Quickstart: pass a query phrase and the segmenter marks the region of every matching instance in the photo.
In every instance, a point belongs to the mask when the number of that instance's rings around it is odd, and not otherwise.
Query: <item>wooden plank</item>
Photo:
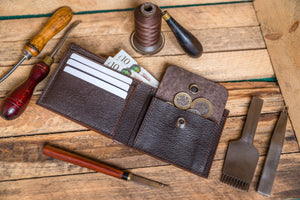
[[[208,6],[197,6],[177,8],[169,8],[168,10],[173,17],[180,23],[184,23],[184,27],[189,30],[195,30],[199,29],[232,27],[251,26],[257,26],[258,24],[252,3],[242,3],[240,4],[212,5]],[[134,20],[133,11],[126,11],[122,12],[110,12],[82,15],[77,15],[73,16],[73,21],[78,20],[82,20],[83,23],[76,28],[72,34],[77,37],[92,36],[124,34],[131,34],[134,29]],[[8,41],[30,40],[41,28],[48,21],[49,17],[42,17],[38,18],[34,18],[10,20],[0,20],[0,41]],[[162,21],[162,31],[170,31],[170,29],[166,23]],[[53,38],[61,38],[64,33],[59,33]]]
[[[14,200],[24,196],[27,199],[78,199],[82,200],[87,199],[111,199],[109,200],[120,199],[266,199],[266,197],[256,192],[255,188],[257,184],[260,171],[263,163],[264,157],[260,157],[255,176],[248,193],[230,187],[230,186],[220,183],[220,178],[223,161],[214,161],[209,179],[204,179],[192,174],[171,166],[164,166],[135,169],[131,170],[134,173],[142,176],[169,184],[167,188],[156,190],[130,183],[99,173],[91,173],[65,176],[51,177],[47,177],[34,179],[0,182],[0,193],[3,199],[7,200],[12,199]],[[272,191],[271,199],[294,198],[299,197],[300,193],[299,187],[300,183],[299,175],[300,159],[300,153],[282,155],[278,168]]]
[[[195,30],[191,31],[201,42],[204,48],[205,53],[224,51],[251,50],[252,49],[261,49],[265,48],[264,40],[261,34],[259,26],[252,27],[222,28],[199,30]],[[133,57],[141,57],[141,55],[134,51],[131,46],[129,39],[131,33],[113,35],[89,36],[90,35],[82,36],[77,36],[77,28],[80,29],[80,24],[70,35],[63,46],[55,57],[56,62],[61,59],[61,58],[71,43],[75,43],[84,47],[97,54],[109,56],[116,54],[119,49],[125,49]],[[2,52],[2,56],[0,58],[0,66],[14,65],[21,56],[22,58],[22,49],[25,43],[24,39],[19,41],[8,41],[2,42],[2,48],[7,50]],[[154,56],[175,55],[182,55],[184,53],[173,35],[170,31],[164,31],[165,41],[165,47],[157,54]],[[56,46],[60,39],[51,39],[45,48],[39,56],[28,61],[25,61],[24,64],[32,64],[38,62],[46,55],[51,53],[51,52]]]
[[[138,7],[137,6],[142,3],[147,2],[146,0],[140,0],[136,1],[124,0],[102,1],[87,0],[84,4],[79,0],[67,0],[53,1],[41,0],[37,3],[33,1],[27,0],[22,1],[14,0],[2,0],[0,10],[1,16],[30,15],[45,14],[53,11],[62,6],[70,6],[74,12],[79,12],[101,10],[106,10],[125,9]],[[163,1],[153,0],[151,2],[160,6],[177,6],[189,4],[189,5],[194,4],[209,4],[227,2],[237,2],[248,1],[246,0],[191,0],[187,1],[173,0],[167,0]]]
[[[110,139],[92,131],[83,131],[79,132],[75,132],[27,136],[4,138],[0,138],[0,175],[1,173],[0,181],[27,178],[49,176],[53,176],[65,174],[71,174],[87,172],[89,171],[69,164],[55,161],[52,159],[42,155],[42,149],[45,143],[49,143],[58,147],[60,147],[97,160],[104,161],[110,164],[123,168],[130,168],[145,167],[161,165],[166,165],[166,163],[157,160],[125,146],[117,143]],[[254,140],[254,145],[259,151],[261,155],[265,155],[267,150],[272,132],[279,116],[276,112],[273,114],[265,114],[261,116]],[[228,117],[216,154],[215,160],[224,159],[226,150],[228,145],[228,142],[239,138],[245,121],[245,117]],[[289,153],[298,152],[299,148],[292,128],[289,121],[287,128],[283,149],[283,153]]]
[[[270,0],[266,1],[258,0],[254,3],[257,14],[266,42],[275,73],[287,106],[290,108],[289,113],[299,142],[300,140],[300,103],[300,53],[299,49],[300,43],[300,29],[298,27],[300,16],[300,2],[296,0],[284,0],[272,1]]]
[[[163,74],[168,65],[176,65],[186,69],[214,81],[248,80],[253,79],[271,78],[275,76],[268,55],[267,51],[263,49],[264,50],[236,51],[229,52],[209,53],[203,54],[200,58],[192,59],[186,55],[172,56],[136,58],[137,62],[146,69],[159,80],[161,80]],[[17,70],[0,85],[0,96],[4,96],[13,88],[14,88],[24,81],[28,76],[33,65],[21,65],[18,70]],[[53,64],[51,67],[50,75],[36,87],[37,90],[42,90],[45,86],[49,78],[57,66],[57,64]],[[0,67],[0,74],[4,74],[12,68],[10,67]]]
[[[7,121],[1,118],[0,119],[0,130],[1,134],[0,137],[6,137],[22,135],[27,135],[48,133],[68,131],[74,131],[85,130],[87,129],[50,111],[35,104],[38,96],[34,96],[25,112],[18,118],[11,121]],[[256,96],[260,97],[264,99],[264,105],[261,113],[273,113],[281,111],[284,105],[282,97],[279,90],[278,86],[264,88],[260,88],[263,84],[259,82],[252,82],[250,86],[248,82],[243,82],[239,84],[238,89],[230,89],[232,85],[236,85],[236,83],[223,83],[223,85],[229,88],[229,97],[226,108],[230,110],[230,116],[239,116],[246,115],[250,100],[251,100],[251,96]],[[1,99],[0,103],[2,103],[3,99]]]

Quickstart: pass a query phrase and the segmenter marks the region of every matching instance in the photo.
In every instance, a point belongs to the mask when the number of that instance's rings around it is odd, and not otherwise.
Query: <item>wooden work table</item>
[[[106,56],[115,55],[120,49],[124,49],[159,80],[168,65],[174,64],[212,80],[219,82],[229,90],[229,97],[226,108],[230,110],[230,115],[226,122],[208,179],[204,179],[117,143],[103,136],[34,104],[50,77],[39,84],[27,109],[21,117],[12,121],[0,120],[0,200],[31,199],[52,199],[59,200],[78,199],[82,200],[99,199],[119,200],[123,199],[271,199],[300,198],[300,151],[299,147],[300,135],[300,49],[300,31],[298,27],[300,16],[300,2],[295,0],[262,1],[230,0],[151,1],[168,10],[175,19],[194,34],[203,43],[204,53],[200,58],[194,59],[184,54],[166,23],[162,21],[162,30],[166,39],[165,47],[157,54],[146,57],[135,52],[130,45],[129,37],[134,29],[133,10],[136,6],[145,1],[116,0],[108,1],[95,1],[65,0],[59,1],[1,0],[0,5],[0,76],[6,73],[22,56],[22,50],[26,42],[34,36],[47,21],[50,14],[57,8],[64,5],[70,6],[74,12],[73,21],[80,19],[82,23],[71,33],[56,57],[51,69],[52,74],[71,41],[99,55]],[[254,140],[254,144],[261,154],[252,184],[248,193],[237,190],[221,183],[220,179],[224,158],[229,141],[239,138],[247,112],[251,96],[258,96],[265,100]],[[156,190],[118,179],[45,156],[41,153],[45,142],[130,171],[136,174],[168,184],[168,188]],[[284,105],[289,106],[289,117],[282,153],[270,198],[257,193],[256,189],[274,126]],[[32,66],[52,50],[63,35],[63,31],[52,39],[38,57],[24,62],[9,78],[0,84],[0,102],[2,103],[7,93],[27,78]]]

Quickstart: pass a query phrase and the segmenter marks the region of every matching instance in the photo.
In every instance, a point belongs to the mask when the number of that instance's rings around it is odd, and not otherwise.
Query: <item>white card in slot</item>
[[[94,69],[102,72],[106,74],[122,81],[128,84],[131,84],[133,80],[129,77],[121,74],[113,70],[99,64],[75,53],[72,53],[71,58],[84,64],[89,66],[90,67]]]
[[[91,84],[92,84],[104,90],[120,97],[124,99],[126,99],[127,95],[127,92],[110,84],[103,81],[87,74],[72,67],[68,66],[67,65],[64,69],[64,72],[68,73]]]
[[[97,77],[102,80],[115,86],[126,91],[128,91],[130,86],[126,83],[115,78],[104,73],[100,71],[98,71],[88,66],[76,61],[77,60],[69,59],[67,62],[67,64],[74,68],[78,69],[91,75],[95,77]]]

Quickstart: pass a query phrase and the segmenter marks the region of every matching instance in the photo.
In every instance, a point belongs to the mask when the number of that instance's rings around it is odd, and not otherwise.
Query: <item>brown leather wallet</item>
[[[224,108],[227,100],[226,94],[222,94],[224,97],[222,104],[218,109],[221,113],[219,121],[204,118],[193,113],[182,110],[169,104],[161,98],[156,97],[156,89],[134,79],[130,85],[127,97],[123,99],[94,85],[67,73],[64,70],[71,55],[75,53],[101,64],[105,63],[105,58],[96,55],[74,44],[72,44],[60,62],[58,67],[49,81],[40,98],[38,99],[37,104],[66,117],[110,138],[181,168],[207,178],[216,150],[223,127],[229,111]],[[213,84],[212,82],[201,77],[201,82],[199,86],[205,91],[205,83]],[[208,87],[211,93],[219,93],[212,87]],[[191,74],[188,71],[182,70],[183,74]],[[171,68],[180,68],[173,65]],[[180,124],[184,119],[184,125]],[[200,76],[193,74],[193,77]]]

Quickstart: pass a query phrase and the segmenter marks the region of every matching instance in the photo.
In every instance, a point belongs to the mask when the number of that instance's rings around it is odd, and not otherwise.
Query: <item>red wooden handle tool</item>
[[[161,188],[166,186],[168,185],[155,181],[127,172],[119,170],[105,164],[97,162],[79,155],[74,154],[54,147],[47,145],[46,145],[43,150],[43,154],[47,155],[54,158],[61,160],[93,170],[121,179],[123,179],[127,181],[131,181],[153,188]]]
[[[23,84],[18,87],[11,93],[7,97],[4,101],[3,105],[2,105],[0,114],[3,118],[7,120],[11,120],[16,118],[22,114],[26,108],[32,96],[34,90],[37,84],[43,80],[49,74],[50,67],[53,62],[53,58],[54,56],[62,45],[69,34],[81,21],[75,21],[66,33],[63,38],[58,44],[51,56],[46,56],[42,62],[35,64],[28,78]]]
[[[61,160],[83,167],[89,168],[89,169],[104,173],[118,178],[122,178],[124,172],[101,163],[92,160],[79,155],[74,154],[57,148],[47,145],[46,145],[43,150],[43,154]]]
[[[4,102],[1,108],[1,115],[4,119],[9,120],[15,119],[16,118],[23,113],[27,106],[32,96],[34,90],[37,84],[41,81],[48,75],[50,67],[46,64],[44,62],[40,62],[40,63],[34,65],[33,69],[31,71],[30,75],[26,81],[21,85],[15,89],[12,93],[10,93],[4,101]]]

